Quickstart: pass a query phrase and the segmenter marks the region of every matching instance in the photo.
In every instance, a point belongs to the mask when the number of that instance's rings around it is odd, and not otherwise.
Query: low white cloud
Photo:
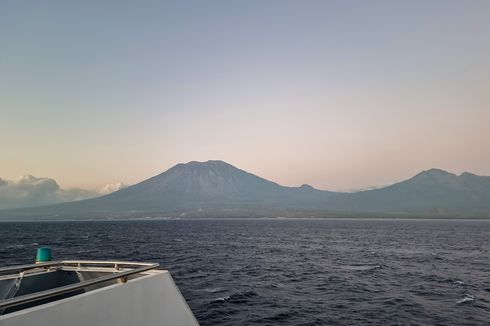
[[[65,189],[61,189],[55,180],[51,178],[38,178],[31,175],[27,175],[13,180],[7,180],[0,178],[0,209],[9,209],[40,206],[72,201],[87,199],[95,197],[115,191],[127,187],[122,183],[109,184],[103,187],[100,191],[86,190],[77,188]]]
[[[64,190],[60,188],[59,195],[60,202],[76,201],[86,199],[93,198],[101,195],[100,194],[100,193],[95,191],[82,189],[78,188],[72,188]]]
[[[107,184],[99,190],[99,193],[102,194],[108,194],[122,189],[127,187],[128,185],[125,184],[121,182],[115,182],[117,183],[113,183]]]
[[[379,189],[387,186],[388,185],[375,186],[371,186],[373,185],[359,188],[339,189],[336,191],[342,192],[353,193],[360,192],[364,191],[373,190]]]

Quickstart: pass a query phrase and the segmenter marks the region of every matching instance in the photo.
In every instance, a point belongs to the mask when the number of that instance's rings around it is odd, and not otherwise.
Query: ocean
[[[326,219],[214,219],[183,220],[54,222],[20,222],[0,223],[0,266],[32,263],[38,246],[51,246],[56,259],[112,259],[157,262],[169,270],[201,325],[473,325],[490,325],[490,220]]]

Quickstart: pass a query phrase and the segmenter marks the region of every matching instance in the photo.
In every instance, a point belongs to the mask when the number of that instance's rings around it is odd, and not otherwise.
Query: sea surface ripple
[[[36,248],[43,245],[52,246],[56,259],[112,259],[158,262],[171,273],[202,326],[211,325],[490,325],[490,221],[451,220],[325,219],[225,219],[183,220],[71,222],[24,222],[0,223],[0,266],[32,263]]]

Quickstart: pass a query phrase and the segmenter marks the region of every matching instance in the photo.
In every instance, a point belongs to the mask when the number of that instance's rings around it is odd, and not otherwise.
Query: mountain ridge
[[[204,162],[193,161],[186,163],[180,163],[161,173],[134,185],[97,198],[40,207],[5,211],[0,211],[0,216],[20,217],[39,216],[55,218],[61,217],[84,218],[159,216],[169,215],[173,216],[236,215],[238,211],[245,216],[272,216],[278,212],[296,216],[341,216],[376,215],[421,216],[490,217],[490,177],[485,177],[465,172],[458,175],[439,169],[425,170],[408,179],[380,188],[350,193],[335,192],[320,190],[305,184],[298,187],[287,187],[260,177],[220,160],[211,160]]]

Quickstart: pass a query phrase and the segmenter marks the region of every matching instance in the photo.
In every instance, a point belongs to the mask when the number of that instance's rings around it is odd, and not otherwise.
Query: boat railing
[[[19,272],[21,273],[30,270],[42,268],[48,269],[67,267],[74,267],[78,269],[94,267],[109,267],[113,268],[113,274],[102,276],[72,284],[37,292],[3,300],[0,300],[0,311],[6,308],[19,305],[33,302],[57,296],[63,294],[69,293],[112,280],[118,280],[125,283],[129,276],[157,268],[160,265],[156,263],[141,263],[117,261],[60,261],[56,262],[51,262],[35,264],[8,267],[0,269],[0,275],[7,273]]]
[[[60,261],[56,261],[54,262],[48,262],[33,264],[21,265],[4,267],[0,268],[0,275],[9,274],[11,274],[15,272],[22,272],[38,268],[47,268],[52,267],[59,266],[63,263]]]

